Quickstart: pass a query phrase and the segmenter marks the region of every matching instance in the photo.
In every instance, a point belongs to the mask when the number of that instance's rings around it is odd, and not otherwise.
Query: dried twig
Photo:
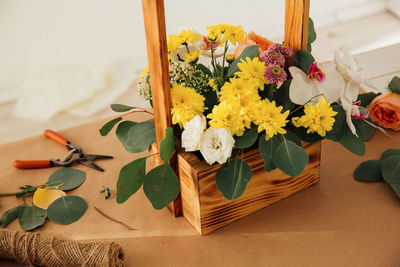
[[[129,230],[138,230],[124,223],[113,218],[106,214],[96,207],[94,207],[97,212],[98,212],[103,216],[112,221],[120,224]]]

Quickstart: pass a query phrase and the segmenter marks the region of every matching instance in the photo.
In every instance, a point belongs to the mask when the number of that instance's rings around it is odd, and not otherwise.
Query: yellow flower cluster
[[[332,129],[335,121],[334,117],[337,113],[331,107],[329,101],[328,103],[324,97],[322,97],[315,106],[311,105],[305,107],[304,110],[305,115],[300,117],[296,117],[292,118],[292,122],[295,127],[301,127],[308,128],[306,133],[313,133],[317,132],[321,136],[325,136],[327,131],[333,130]]]
[[[195,89],[174,83],[171,89],[172,107],[171,111],[172,115],[172,120],[173,124],[179,124],[181,128],[190,120],[197,115],[202,115],[205,109],[204,104],[205,98],[201,95],[196,92]]]
[[[201,34],[194,33],[190,30],[182,30],[180,33],[172,35],[168,35],[167,42],[168,52],[173,52],[179,49],[182,44],[190,44],[188,43],[194,44],[197,40],[201,38]]]
[[[185,62],[188,63],[195,62],[204,51],[202,50],[203,51],[193,50],[195,51],[190,51],[190,53],[183,53],[182,56],[186,59]]]
[[[277,107],[274,101],[270,102],[267,98],[266,100],[260,102],[258,107],[256,110],[255,120],[254,123],[258,125],[258,132],[265,130],[266,135],[265,139],[268,140],[278,133],[282,134],[286,134],[286,130],[282,128],[285,127],[288,120],[286,120],[289,114],[289,110],[281,114],[283,107],[281,106]]]
[[[241,25],[235,26],[232,25],[221,23],[220,24],[207,27],[207,36],[208,40],[213,41],[215,42],[220,41],[220,45],[224,45],[226,41],[230,41],[231,44],[235,46],[236,44],[241,43],[244,39],[246,34],[243,29]]]
[[[239,76],[239,77],[252,82],[256,84],[256,85],[260,90],[264,90],[264,84],[268,82],[267,81],[264,75],[265,69],[265,64],[261,61],[260,61],[258,57],[251,59],[247,56],[245,61],[242,58],[240,63],[238,63],[238,67],[240,71],[235,73],[235,75]]]
[[[265,130],[267,140],[277,133],[286,133],[286,131],[282,128],[285,127],[287,122],[288,111],[282,114],[282,107],[276,107],[274,100],[272,103],[267,100],[261,100],[257,90],[258,86],[254,79],[234,78],[236,79],[231,79],[222,86],[220,94],[220,102],[207,117],[207,118],[211,119],[209,123],[211,127],[218,128],[224,128],[231,132],[233,135],[242,136],[245,130],[251,128],[252,123],[259,125],[258,132],[261,132]]]

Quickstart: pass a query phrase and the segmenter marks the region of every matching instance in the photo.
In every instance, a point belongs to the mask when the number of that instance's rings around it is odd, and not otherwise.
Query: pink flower
[[[359,106],[360,108],[361,101],[356,101],[358,102],[353,103],[351,112],[351,116],[356,119],[366,119],[369,117],[369,113],[367,110],[367,113],[363,113],[361,112]]]
[[[266,64],[264,65],[268,65],[270,64],[283,66],[285,63],[285,57],[281,54],[279,52],[273,51],[268,51],[268,50],[262,53],[261,52],[260,59]]]
[[[269,83],[275,83],[277,84],[282,83],[287,79],[287,75],[285,71],[278,65],[268,64],[266,67],[264,75],[268,82]]]
[[[293,55],[293,51],[288,47],[282,44],[275,43],[269,46],[267,51],[274,51],[284,55],[292,56]]]

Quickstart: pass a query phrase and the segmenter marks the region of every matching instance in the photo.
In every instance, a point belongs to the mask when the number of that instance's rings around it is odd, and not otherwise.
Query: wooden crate
[[[310,160],[304,171],[300,176],[293,178],[287,175],[278,169],[272,171],[267,173],[264,169],[264,162],[257,148],[245,152],[242,158],[251,168],[253,175],[242,196],[235,200],[231,201],[224,198],[222,194],[218,191],[215,180],[216,174],[221,165],[210,165],[205,162],[200,160],[194,153],[186,152],[182,150],[177,153],[178,172],[180,180],[181,192],[181,200],[183,216],[195,227],[200,234],[207,234],[223,226],[248,215],[256,211],[291,195],[312,185],[319,181],[320,161],[320,157],[321,145],[319,141],[315,143],[303,143],[303,146],[309,155]],[[157,145],[153,143],[150,154],[158,153]],[[159,165],[162,161],[157,157],[153,157],[153,165]]]
[[[168,206],[176,217],[182,213],[200,233],[205,234],[235,220],[243,217],[259,209],[286,197],[317,182],[319,178],[319,165],[320,143],[314,144],[304,144],[310,158],[310,162],[302,175],[296,178],[291,178],[279,170],[266,173],[263,168],[264,163],[258,149],[246,152],[243,159],[253,169],[253,176],[244,193],[239,199],[232,201],[226,200],[218,190],[215,183],[215,175],[220,165],[211,166],[197,158],[194,154],[180,151],[169,162],[180,179],[181,193],[175,201]],[[172,127],[170,84],[166,36],[164,7],[163,0],[142,0],[147,44],[147,51],[150,75],[150,80],[152,93],[156,127],[157,143],[151,147],[152,153],[157,152],[157,146],[164,137],[166,127]],[[285,29],[285,43],[294,51],[307,48],[309,5],[311,0],[286,0]],[[161,162],[156,156],[153,164],[159,165]]]

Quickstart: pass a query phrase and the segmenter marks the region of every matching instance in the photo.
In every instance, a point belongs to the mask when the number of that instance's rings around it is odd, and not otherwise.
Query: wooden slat
[[[170,86],[169,67],[167,51],[166,29],[165,24],[164,5],[163,0],[142,0],[143,13],[146,36],[147,50],[150,78],[151,90],[152,94],[157,140],[158,145],[164,137],[166,127],[172,127],[171,111],[171,101]],[[177,216],[181,215],[180,195],[179,197],[168,206],[176,217]],[[170,161],[170,165],[174,168],[175,172],[178,174],[176,161],[176,157],[173,157]]]
[[[308,22],[309,14],[310,0],[286,0],[285,17],[285,34],[284,43],[288,46],[295,52],[300,49],[307,49],[308,33]]]

